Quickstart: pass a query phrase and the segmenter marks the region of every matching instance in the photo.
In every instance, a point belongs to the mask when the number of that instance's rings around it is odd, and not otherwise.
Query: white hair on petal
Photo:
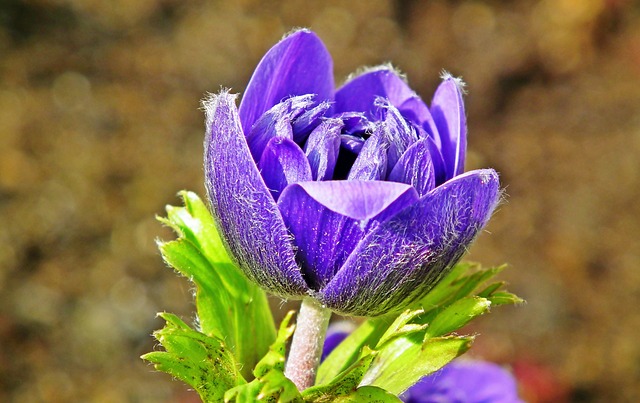
[[[393,73],[399,77],[402,81],[408,84],[406,75],[400,70],[389,62],[386,62],[379,65],[373,66],[362,66],[352,73],[348,75],[342,85],[345,85],[356,78],[367,73],[379,71],[389,71]]]
[[[453,81],[460,91],[462,93],[467,95],[466,84],[461,77],[456,77],[447,71],[443,69],[441,72],[440,76],[443,81],[449,79]]]

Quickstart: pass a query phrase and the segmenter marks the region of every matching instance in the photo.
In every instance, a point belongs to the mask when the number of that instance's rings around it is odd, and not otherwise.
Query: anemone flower
[[[466,122],[460,81],[446,74],[429,107],[412,91],[401,76],[388,66],[365,70],[335,91],[331,58],[321,40],[311,31],[299,30],[285,37],[264,56],[251,79],[238,110],[234,96],[224,91],[205,100],[207,134],[205,149],[206,186],[211,207],[227,247],[245,274],[268,291],[286,298],[312,297],[335,312],[352,315],[373,316],[402,308],[403,303],[423,296],[461,256],[486,223],[500,198],[498,176],[491,168],[463,173],[466,145]]]
[[[212,212],[231,256],[242,271],[265,290],[285,298],[304,299],[298,319],[306,314],[304,306],[356,316],[374,316],[396,311],[425,295],[457,262],[490,217],[500,198],[499,176],[492,168],[465,172],[466,132],[462,82],[445,73],[428,107],[393,68],[386,65],[361,71],[336,90],[334,86],[332,59],[319,37],[305,29],[294,31],[269,50],[258,65],[237,108],[236,97],[225,90],[206,99],[205,181]],[[312,346],[319,355],[322,344]],[[329,313],[322,318],[325,328]]]

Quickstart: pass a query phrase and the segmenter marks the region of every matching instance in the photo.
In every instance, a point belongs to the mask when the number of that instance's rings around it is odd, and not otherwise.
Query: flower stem
[[[323,307],[320,303],[313,299],[309,298],[305,298],[302,302],[300,311],[297,317],[297,323],[285,369],[285,375],[292,380],[299,390],[302,391],[314,385],[315,381],[316,373],[320,360],[327,329],[331,313],[329,309]]]

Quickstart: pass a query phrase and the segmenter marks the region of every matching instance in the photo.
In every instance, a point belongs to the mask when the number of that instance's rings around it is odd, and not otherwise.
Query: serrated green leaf
[[[225,402],[244,403],[260,401],[273,402],[303,402],[302,398],[294,383],[285,377],[284,373],[286,346],[293,333],[295,326],[288,326],[293,316],[294,312],[291,310],[283,320],[281,324],[275,341],[270,347],[268,352],[259,362],[253,372],[255,377],[253,381],[247,384],[236,387],[227,391],[224,396]]]
[[[245,382],[239,372],[237,363],[231,353],[220,339],[208,336],[192,329],[176,316],[168,313],[158,314],[167,322],[163,329],[154,332],[154,336],[161,343],[165,350],[145,354],[141,358],[154,363],[156,369],[168,373],[190,385],[197,391],[204,402],[221,402],[227,390]]]
[[[514,294],[504,291],[495,292],[488,298],[492,304],[496,305],[515,304],[521,304],[525,302],[525,301]]]
[[[423,335],[419,333],[413,333],[393,340],[381,349],[362,380],[361,385],[372,385],[386,390],[394,394],[399,395],[423,377],[436,371],[455,358],[467,351],[470,347],[473,337],[458,337],[452,336],[427,339],[423,344]]]
[[[295,325],[288,326],[295,312],[290,310],[281,322],[276,339],[270,347],[268,353],[259,361],[254,370],[254,376],[258,378],[262,377],[268,372],[273,369],[284,371],[286,356],[286,346],[288,341],[291,337],[295,329]]]
[[[363,323],[334,349],[319,366],[316,377],[316,385],[321,385],[329,382],[356,362],[360,357],[364,347],[367,346],[373,348],[378,342],[389,326],[395,319],[390,316],[386,316],[367,320]]]
[[[499,290],[505,286],[507,282],[501,281],[497,282],[495,282],[490,284],[476,295],[482,297],[486,298],[490,297],[493,293]]]
[[[459,287],[453,298],[455,300],[462,298],[469,295],[484,282],[498,274],[506,268],[506,265],[488,268],[482,268],[478,264],[476,272],[463,277],[455,281],[452,285]]]
[[[346,396],[341,396],[335,399],[334,402],[341,403],[363,403],[367,402],[372,403],[393,403],[402,402],[398,397],[380,388],[373,386],[365,386],[357,389],[352,393]]]
[[[337,376],[329,383],[312,387],[304,391],[302,395],[305,401],[310,401],[318,403],[327,403],[334,402],[340,396],[349,396],[355,392],[363,377],[375,357],[375,352],[365,346],[361,358],[344,371]]]
[[[415,310],[406,310],[399,315],[387,329],[378,342],[375,349],[380,349],[385,344],[394,338],[421,331],[425,329],[427,325],[421,324],[413,324],[409,322],[425,312],[421,309]]]
[[[522,301],[514,295],[500,290],[504,286],[504,282],[495,282],[486,286],[485,282],[503,270],[505,266],[485,268],[476,263],[460,262],[428,294],[414,305],[414,309],[403,313],[394,319],[390,316],[367,321],[337,347],[320,366],[317,378],[318,385],[331,383],[334,378],[357,360],[364,346],[374,347],[378,351],[378,355],[364,377],[362,385],[370,383],[379,386],[389,384],[392,392],[409,387],[423,376],[440,368],[452,359],[461,354],[469,348],[473,337],[441,337],[461,328],[474,318],[486,312],[490,305],[501,303],[517,303]],[[391,380],[393,372],[403,373],[402,383]],[[416,357],[423,357],[427,362],[426,366],[417,361],[413,361]],[[482,295],[473,295],[480,287]],[[415,372],[407,371],[411,366],[415,367]],[[372,383],[374,379],[379,379],[380,384]],[[420,307],[427,311],[421,314]],[[394,362],[389,364],[384,361]]]
[[[453,303],[440,312],[429,322],[429,326],[426,330],[425,338],[441,336],[455,331],[459,329],[476,317],[483,314],[489,310],[491,303],[488,299],[477,297],[465,297]]]
[[[226,251],[216,228],[214,221],[207,208],[195,193],[182,191],[180,195],[183,199],[185,207],[167,206],[167,218],[159,218],[160,221],[174,229],[180,238],[170,242],[160,242],[159,246],[165,261],[183,275],[193,281],[196,286],[196,305],[200,327],[203,333],[224,339],[241,366],[243,375],[247,378],[251,378],[251,370],[262,356],[268,351],[269,346],[275,339],[275,327],[265,292],[247,279],[233,264]]]
[[[419,301],[416,305],[427,310],[440,305],[450,298],[455,289],[452,284],[466,273],[475,269],[477,265],[467,262],[458,262],[444,278],[440,280],[434,288],[428,292],[428,294]]]

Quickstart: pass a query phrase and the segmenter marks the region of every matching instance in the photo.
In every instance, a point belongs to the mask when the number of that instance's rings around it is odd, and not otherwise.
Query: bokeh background
[[[173,235],[153,219],[166,205],[179,203],[175,193],[186,188],[204,195],[202,169],[203,116],[198,103],[207,91],[216,92],[222,85],[241,93],[262,54],[294,26],[311,27],[321,36],[334,57],[337,83],[360,66],[391,61],[408,75],[410,84],[428,103],[444,68],[468,82],[469,168],[496,167],[509,197],[472,250],[469,258],[489,265],[507,262],[512,267],[501,275],[528,304],[498,309],[470,329],[480,335],[472,354],[511,366],[520,379],[524,396],[531,402],[640,402],[640,23],[640,4],[629,0],[344,1],[4,0],[0,2],[0,402],[197,402],[185,386],[145,364],[137,357],[157,347],[149,334],[163,325],[154,313],[165,310],[193,319],[192,287],[163,265],[153,240]]]

